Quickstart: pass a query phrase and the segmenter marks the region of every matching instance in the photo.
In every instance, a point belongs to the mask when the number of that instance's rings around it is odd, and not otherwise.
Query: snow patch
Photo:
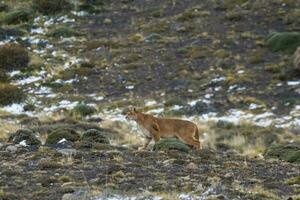
[[[300,81],[288,81],[287,84],[289,86],[293,86],[300,85]]]
[[[59,144],[67,142],[68,141],[64,138],[62,139],[61,140],[57,142]]]
[[[29,146],[26,144],[26,140],[22,140],[19,144],[22,146],[27,147],[25,146]]]

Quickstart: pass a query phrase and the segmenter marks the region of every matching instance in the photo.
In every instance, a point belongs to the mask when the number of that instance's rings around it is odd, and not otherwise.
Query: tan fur
[[[295,69],[299,71],[300,73],[300,47],[298,47],[294,54],[294,65]]]
[[[160,118],[147,114],[145,114],[134,109],[126,113],[126,118],[136,121],[146,136],[147,140],[143,148],[145,149],[153,138],[156,143],[162,138],[177,138],[187,145],[191,146],[196,149],[202,149],[202,146],[199,140],[199,131],[197,125],[192,122],[184,120],[179,119],[165,118]]]

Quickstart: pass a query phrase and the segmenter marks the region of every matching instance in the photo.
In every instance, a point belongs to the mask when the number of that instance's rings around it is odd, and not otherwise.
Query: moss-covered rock
[[[10,136],[8,140],[8,141],[13,143],[18,144],[23,141],[25,140],[26,145],[39,145],[41,144],[40,140],[38,140],[34,133],[31,130],[27,129],[20,129],[15,133]]]
[[[35,9],[43,14],[49,15],[52,14],[57,14],[57,13],[65,11],[65,12],[71,10],[72,8],[72,4],[67,0],[50,0],[52,1],[46,0],[33,0],[32,4],[34,9]]]
[[[75,130],[66,128],[59,128],[50,133],[46,141],[46,144],[57,144],[60,140],[65,139],[68,141],[74,142],[80,140],[80,136]]]
[[[0,68],[10,71],[17,69],[21,69],[27,67],[29,62],[29,57],[28,52],[25,48],[20,45],[16,44],[6,44],[1,46],[0,47]]]
[[[274,52],[286,52],[292,54],[300,44],[300,33],[296,32],[284,32],[278,33],[280,32],[275,32],[270,34],[269,34],[266,39],[266,45]]]
[[[266,149],[265,154],[264,152],[264,157],[268,159],[269,158],[278,158],[285,161],[293,163],[300,163],[300,144],[280,144],[278,145],[273,145]]]
[[[109,140],[108,139],[100,130],[94,129],[90,129],[86,131],[85,131],[82,136],[82,141],[89,143],[102,143],[109,144]]]
[[[74,107],[73,112],[75,115],[79,115],[85,117],[83,116],[88,116],[94,114],[96,111],[96,109],[92,106],[87,105],[83,103],[80,103],[78,104]]]
[[[49,36],[57,38],[63,37],[67,37],[78,36],[79,34],[73,29],[69,27],[63,26],[59,27],[58,27],[51,31],[50,30]]]
[[[13,103],[20,103],[25,97],[21,89],[20,90],[17,86],[5,83],[0,83],[0,105],[4,106],[9,105]]]
[[[22,9],[20,9],[14,10],[6,14],[1,21],[3,23],[11,25],[12,24],[18,24],[30,21],[33,17],[33,15],[32,10],[24,8]]]
[[[154,145],[153,150],[157,151],[161,151],[176,150],[184,152],[188,152],[190,149],[187,145],[183,143],[179,140],[174,138],[171,138],[167,139],[162,139]]]

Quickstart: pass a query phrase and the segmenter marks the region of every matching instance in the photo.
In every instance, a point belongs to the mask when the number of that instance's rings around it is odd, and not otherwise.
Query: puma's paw
[[[138,151],[145,151],[147,149],[144,147],[140,147],[139,146]]]

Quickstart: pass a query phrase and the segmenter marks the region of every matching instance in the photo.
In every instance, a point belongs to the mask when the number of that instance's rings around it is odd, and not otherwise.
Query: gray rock
[[[17,153],[15,152],[19,149],[14,145],[10,145],[6,147],[6,151],[8,151],[12,153]]]
[[[57,151],[63,155],[68,156],[72,156],[76,155],[77,151],[76,149],[58,149]]]
[[[84,200],[88,199],[88,191],[83,189],[80,189],[78,190],[73,193],[68,193],[63,195],[62,200],[75,200],[73,199],[80,200]]]

